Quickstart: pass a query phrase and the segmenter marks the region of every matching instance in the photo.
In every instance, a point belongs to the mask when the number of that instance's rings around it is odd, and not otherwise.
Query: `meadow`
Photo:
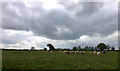
[[[106,53],[105,54],[95,55],[90,54],[87,50],[85,55],[77,54],[69,54],[61,53],[57,51],[51,52],[53,53],[49,52],[35,51],[7,51],[3,50],[2,53],[2,69],[118,69],[118,51],[106,51]]]

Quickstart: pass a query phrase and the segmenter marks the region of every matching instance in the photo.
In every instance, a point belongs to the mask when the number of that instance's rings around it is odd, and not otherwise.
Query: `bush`
[[[44,48],[44,51],[47,51],[47,48]]]

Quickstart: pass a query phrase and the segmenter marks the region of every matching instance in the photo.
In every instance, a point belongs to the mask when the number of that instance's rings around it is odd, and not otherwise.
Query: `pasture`
[[[2,53],[2,68],[5,69],[118,69],[118,51],[106,51],[106,53],[105,54],[95,55],[90,54],[88,51],[85,51],[86,54],[85,55],[77,54],[71,54],[61,53],[57,51],[51,52],[53,53],[49,52],[35,51],[7,51],[3,50]]]

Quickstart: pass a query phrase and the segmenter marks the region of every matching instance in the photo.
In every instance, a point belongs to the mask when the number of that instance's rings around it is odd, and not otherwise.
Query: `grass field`
[[[91,54],[87,52],[86,51],[86,55],[76,54],[78,55],[72,54],[70,54],[60,53],[56,51],[51,53],[49,52],[33,51],[2,51],[2,63],[3,69],[117,69],[118,67],[118,51],[107,51],[106,54],[101,54],[99,57],[98,55],[94,56]]]

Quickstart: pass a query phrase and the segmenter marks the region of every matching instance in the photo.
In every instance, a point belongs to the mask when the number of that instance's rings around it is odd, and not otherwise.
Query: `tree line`
[[[92,50],[90,51],[97,50],[95,51],[100,50],[102,51],[105,50],[105,49],[109,51],[111,48],[111,50],[115,50],[115,47],[113,46],[107,45],[103,43],[99,43],[96,47],[88,46],[83,47],[85,48],[81,48],[81,46],[76,47],[75,45],[73,48],[73,50]]]
[[[86,46],[83,48],[80,46],[74,46],[72,50],[74,51],[78,51],[91,50],[91,51],[96,50],[96,51],[99,50],[103,51],[104,50],[109,50],[107,51],[111,50],[114,51],[115,49],[115,47],[113,46],[107,45],[104,43],[99,43],[96,47]],[[47,46],[48,46],[50,51],[57,50],[66,50],[64,49],[55,49],[53,45],[51,44],[47,44]],[[48,50],[46,49],[48,48],[44,48],[44,51]],[[70,50],[69,48],[68,50]],[[119,48],[120,50],[120,47]]]
[[[50,43],[46,45],[49,47],[49,51],[54,51],[59,50],[57,51],[62,50],[66,50],[79,51],[92,51],[96,50],[94,51],[100,50],[101,51],[106,50],[110,51],[110,50],[114,51],[115,49],[115,47],[113,46],[107,45],[104,43],[100,43],[95,47],[90,46],[86,46],[83,48],[80,46],[75,46],[71,49],[63,49],[61,48],[55,49],[55,47],[51,44]],[[29,50],[27,49],[1,49],[4,50]],[[34,46],[32,46],[30,50],[36,50]],[[40,50],[43,51],[47,51],[47,48],[42,49],[44,50]],[[120,51],[120,46],[119,49]]]

